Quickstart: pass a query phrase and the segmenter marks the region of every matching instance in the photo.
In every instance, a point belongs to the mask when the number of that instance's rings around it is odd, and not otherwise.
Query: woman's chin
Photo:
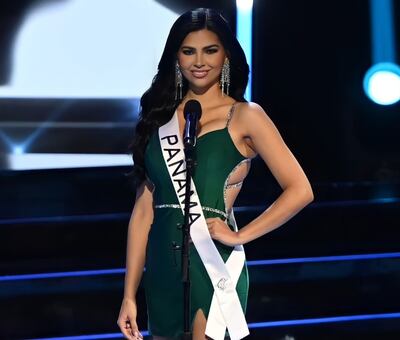
[[[211,81],[208,79],[204,78],[200,79],[192,78],[189,82],[189,87],[197,91],[203,91],[207,90],[212,87],[218,83],[218,80],[212,81]]]

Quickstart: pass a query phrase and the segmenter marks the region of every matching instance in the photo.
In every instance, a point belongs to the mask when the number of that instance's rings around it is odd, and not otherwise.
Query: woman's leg
[[[193,340],[203,340],[208,339],[206,340],[211,340],[213,339],[205,335],[206,323],[207,321],[204,314],[202,309],[198,309],[195,316],[193,323]]]

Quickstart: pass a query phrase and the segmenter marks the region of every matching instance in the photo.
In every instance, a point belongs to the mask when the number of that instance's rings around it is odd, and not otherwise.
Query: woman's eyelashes
[[[206,53],[211,54],[218,52],[218,49],[210,49],[206,51]]]
[[[183,54],[188,55],[190,55],[196,53],[196,51],[195,50],[191,50],[187,49],[188,50],[182,50]],[[218,52],[218,49],[212,48],[214,49],[207,49],[205,52],[208,54],[212,54]]]
[[[191,50],[183,50],[182,53],[186,55],[190,55],[194,52]]]

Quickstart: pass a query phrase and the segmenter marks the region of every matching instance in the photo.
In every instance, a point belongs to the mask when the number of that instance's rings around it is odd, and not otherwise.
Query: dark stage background
[[[282,1],[256,1],[254,12],[255,27],[254,32],[254,100],[259,102],[269,113],[280,129],[290,146],[295,149],[307,172],[314,181],[398,180],[400,175],[399,150],[397,139],[397,132],[400,121],[399,104],[388,107],[377,105],[367,98],[362,87],[363,77],[372,63],[371,56],[370,22],[368,1],[295,1],[286,0]],[[399,26],[400,18],[399,1],[394,1],[395,8],[394,12],[397,42],[399,41]],[[397,43],[397,54],[399,54],[400,44]]]

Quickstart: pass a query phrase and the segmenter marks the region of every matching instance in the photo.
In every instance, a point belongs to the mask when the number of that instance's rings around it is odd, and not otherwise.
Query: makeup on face
[[[209,78],[213,80],[217,79],[221,70],[225,56],[223,48],[216,34],[206,29],[189,33],[181,45],[179,52],[179,61],[182,71],[187,79],[193,81]]]

